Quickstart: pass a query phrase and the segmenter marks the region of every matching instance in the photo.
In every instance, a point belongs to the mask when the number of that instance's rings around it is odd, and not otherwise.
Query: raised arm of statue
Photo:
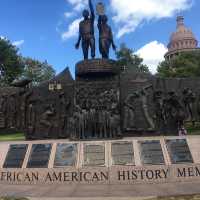
[[[110,34],[111,42],[113,50],[115,50],[115,52],[117,48],[114,42],[112,30],[110,28]]]
[[[91,0],[89,0],[89,6],[91,14],[91,20],[93,20],[94,22],[95,18],[95,14],[93,5]]]
[[[80,26],[79,29],[79,35],[77,43],[75,44],[75,48],[78,49],[80,45],[81,39]]]
[[[98,19],[98,24],[97,24],[99,31],[101,28],[102,20],[102,16],[100,15]]]

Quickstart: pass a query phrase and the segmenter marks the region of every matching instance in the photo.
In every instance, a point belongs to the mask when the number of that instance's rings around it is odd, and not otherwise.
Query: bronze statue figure
[[[195,108],[193,107],[195,107],[196,95],[190,88],[184,88],[183,93],[182,91],[183,98],[184,99],[182,99],[185,110],[185,112],[187,116],[187,121],[191,121],[193,124],[194,126],[195,124],[195,119],[194,112]]]
[[[79,27],[79,36],[78,41],[75,46],[77,50],[79,48],[80,44],[81,40],[82,42],[82,48],[85,60],[88,59],[88,52],[90,47],[91,49],[91,57],[94,58],[95,58],[95,45],[94,28],[94,24],[95,18],[94,9],[91,0],[89,0],[89,4],[91,15],[88,10],[84,10],[83,13],[84,20],[80,22]]]
[[[99,37],[99,50],[102,56],[102,58],[107,59],[109,58],[109,50],[112,44],[113,51],[114,50],[116,50],[116,47],[114,43],[112,31],[111,27],[107,24],[108,19],[106,15],[100,15],[98,21]]]
[[[52,117],[56,114],[55,111],[54,105],[52,104],[50,105],[46,105],[45,108],[44,112],[41,114],[40,119],[40,123],[44,128],[46,131],[44,138],[48,138],[51,136],[49,135],[51,130],[53,127],[54,126],[52,122],[53,122],[53,121]]]
[[[3,96],[0,96],[0,128],[6,128],[6,115],[7,115],[6,111],[7,105],[6,106],[7,100],[5,95],[1,95]]]

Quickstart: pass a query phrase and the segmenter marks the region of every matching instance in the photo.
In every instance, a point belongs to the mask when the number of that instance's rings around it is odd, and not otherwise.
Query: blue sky
[[[78,36],[77,34],[78,22],[81,18],[81,12],[87,5],[87,0],[0,0],[1,9],[0,16],[0,36],[5,37],[12,41],[14,44],[18,46],[22,55],[38,59],[42,61],[47,60],[55,69],[57,73],[61,72],[65,67],[69,66],[73,75],[75,63],[82,59],[82,54],[81,50],[77,51],[74,47]],[[157,63],[163,59],[163,55],[166,51],[166,47],[168,43],[170,35],[176,29],[176,17],[180,12],[185,18],[185,25],[192,29],[197,39],[200,40],[200,30],[199,26],[200,10],[200,0],[109,0],[102,0],[107,7],[106,11],[109,18],[109,23],[113,28],[116,43],[119,48],[120,43],[126,43],[128,47],[132,48],[144,58],[144,62],[149,65],[152,71],[155,72]],[[100,0],[91,0],[95,5]],[[115,58],[113,51],[110,57]],[[99,56],[97,43],[97,58]],[[97,31],[96,27],[96,34],[98,39]]]

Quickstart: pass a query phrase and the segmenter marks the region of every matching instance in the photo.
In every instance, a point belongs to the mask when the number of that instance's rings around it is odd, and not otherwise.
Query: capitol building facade
[[[200,49],[199,47],[198,49],[198,42],[194,35],[192,31],[185,26],[184,21],[184,17],[182,16],[178,16],[177,19],[177,28],[175,32],[171,35],[169,44],[168,45],[168,51],[165,55],[165,59],[167,60],[171,60],[172,59],[176,56],[180,54],[182,52],[195,51]]]

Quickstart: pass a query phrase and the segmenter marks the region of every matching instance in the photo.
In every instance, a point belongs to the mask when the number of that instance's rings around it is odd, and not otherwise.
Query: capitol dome
[[[165,56],[165,58],[169,60],[173,58],[173,57],[177,55],[181,52],[188,51],[192,51],[197,49],[198,43],[192,31],[185,26],[184,23],[184,17],[182,16],[178,16],[177,19],[177,27],[176,32],[172,33],[171,38],[170,36],[170,41],[168,45],[168,51]]]

